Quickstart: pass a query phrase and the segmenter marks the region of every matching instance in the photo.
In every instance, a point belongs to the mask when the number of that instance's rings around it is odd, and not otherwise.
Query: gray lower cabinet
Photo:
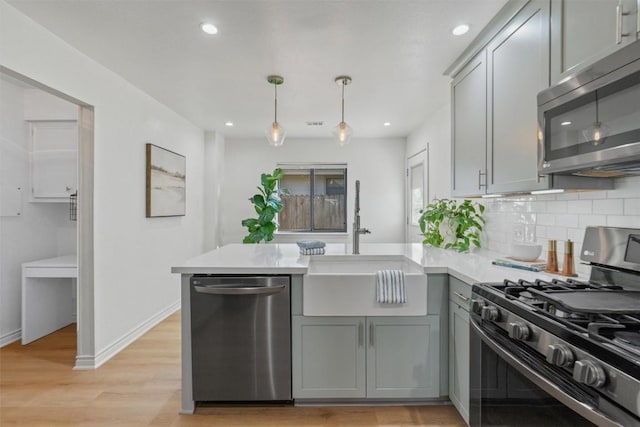
[[[469,318],[468,307],[470,292],[470,286],[451,276],[450,281],[449,307],[449,397],[467,423],[469,422],[469,328]]]
[[[292,326],[293,360],[293,398],[298,399],[381,398],[419,398],[438,397],[440,393],[440,354],[439,315],[404,317],[315,317],[293,316]]]
[[[374,398],[428,398],[439,397],[440,388],[439,339],[439,316],[429,315],[412,317],[367,317],[367,397]]]
[[[365,317],[314,317],[292,316],[292,337],[293,357],[292,364],[293,398],[364,398],[366,393],[365,374]]]

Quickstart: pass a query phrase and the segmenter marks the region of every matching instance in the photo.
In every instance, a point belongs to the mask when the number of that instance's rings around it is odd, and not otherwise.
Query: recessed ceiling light
[[[230,121],[226,121],[228,122],[225,122],[225,126],[229,127],[233,127],[234,125],[234,123]]]
[[[452,30],[452,34],[455,35],[462,35],[468,32],[470,28],[470,26],[466,24],[462,24],[457,26]]]
[[[572,122],[570,121],[565,121],[560,124],[563,126],[567,126],[572,124]]]
[[[201,27],[202,31],[208,34],[213,35],[218,33],[218,30],[216,26],[210,23],[205,23],[202,23],[200,27]]]
[[[385,127],[391,126],[391,123],[390,122],[387,122],[383,123],[383,126],[387,126]]]

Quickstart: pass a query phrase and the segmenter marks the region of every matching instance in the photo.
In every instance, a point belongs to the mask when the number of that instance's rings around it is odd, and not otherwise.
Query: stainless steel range
[[[470,425],[478,426],[640,426],[640,229],[589,227],[586,231],[581,256],[582,261],[589,263],[592,269],[589,281],[559,279],[478,284],[472,287],[471,339],[471,402]]]

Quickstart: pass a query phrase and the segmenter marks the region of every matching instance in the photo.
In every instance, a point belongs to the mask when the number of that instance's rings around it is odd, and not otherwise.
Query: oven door
[[[470,325],[470,353],[479,356],[471,358],[470,375],[470,423],[471,427],[524,426],[618,426],[637,425],[637,419],[631,417],[622,409],[610,403],[592,390],[577,384],[567,372],[549,364],[539,355],[525,345],[513,341],[500,329],[472,314]]]

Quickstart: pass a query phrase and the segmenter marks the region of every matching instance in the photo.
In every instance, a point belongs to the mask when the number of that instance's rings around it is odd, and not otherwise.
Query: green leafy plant
[[[440,199],[432,202],[422,211],[419,220],[420,229],[425,237],[423,243],[438,247],[450,248],[463,252],[469,251],[472,246],[480,247],[480,234],[486,221],[482,215],[485,209],[483,205],[466,200],[459,204],[456,200],[446,199]]]
[[[277,228],[277,224],[275,220],[276,214],[281,211],[283,206],[277,188],[278,181],[283,177],[283,173],[281,169],[275,168],[272,174],[261,174],[261,186],[257,187],[260,193],[252,196],[249,200],[253,205],[258,216],[257,218],[249,218],[242,220],[242,226],[247,227],[249,234],[243,238],[243,243],[259,243],[262,241],[268,242],[273,239],[273,235]]]

